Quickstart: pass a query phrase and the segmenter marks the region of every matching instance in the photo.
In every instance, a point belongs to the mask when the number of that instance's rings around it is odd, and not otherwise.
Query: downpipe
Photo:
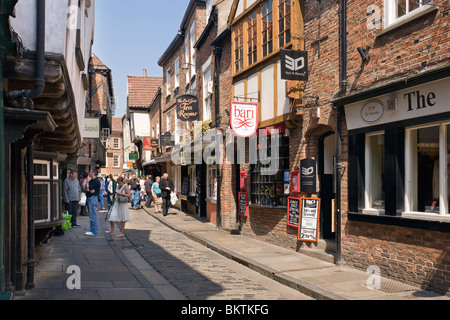
[[[342,118],[343,112],[341,107],[333,105],[333,109],[336,110],[336,158],[335,173],[336,171],[336,208],[337,212],[336,215],[337,219],[336,238],[336,249],[335,264],[340,265],[342,261],[342,236],[341,232],[342,216],[341,218],[342,212],[341,208],[342,204],[341,198],[342,194],[341,186],[342,172],[341,174],[342,166],[342,150],[341,146],[342,128]],[[339,57],[340,87],[339,92],[335,94],[335,97],[339,97],[345,94],[347,91],[348,84],[347,79],[347,0],[340,0],[339,5]]]

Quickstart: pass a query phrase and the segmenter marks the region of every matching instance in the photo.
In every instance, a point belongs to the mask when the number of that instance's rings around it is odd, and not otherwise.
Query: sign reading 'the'
[[[309,76],[308,71],[308,51],[301,51],[287,50],[283,49],[281,52],[281,78],[285,80],[304,81],[308,81]]]
[[[230,124],[233,131],[237,136],[245,138],[250,137],[255,134],[258,128],[258,103],[242,102],[231,102]]]

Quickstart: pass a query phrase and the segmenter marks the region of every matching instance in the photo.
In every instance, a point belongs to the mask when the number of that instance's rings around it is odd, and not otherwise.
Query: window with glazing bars
[[[268,0],[262,7],[262,41],[263,57],[264,57],[273,52],[273,16],[272,12],[273,8],[273,0]]]
[[[248,18],[248,64],[251,65],[256,62],[257,58],[257,13],[255,10]]]
[[[291,0],[280,0],[279,5],[279,47],[282,48],[291,41]]]

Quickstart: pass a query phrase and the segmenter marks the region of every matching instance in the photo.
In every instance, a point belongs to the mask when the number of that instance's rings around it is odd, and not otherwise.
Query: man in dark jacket
[[[174,184],[172,180],[168,178],[168,173],[164,173],[160,181],[159,185],[162,192],[161,193],[163,203],[162,205],[163,215],[166,216],[170,207],[171,204],[170,199],[171,194],[174,190]]]
[[[153,180],[151,175],[148,175],[144,185],[145,185],[145,190],[147,195],[147,199],[146,204],[145,204],[147,208],[150,208],[151,202],[153,201],[153,197],[151,192],[151,188],[153,183]]]

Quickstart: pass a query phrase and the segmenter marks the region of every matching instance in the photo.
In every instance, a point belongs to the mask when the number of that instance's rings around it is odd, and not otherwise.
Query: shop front
[[[363,268],[376,264],[385,275],[421,285],[427,288],[446,293],[450,290],[450,277],[446,275],[450,264],[448,249],[450,242],[450,214],[449,207],[450,187],[449,182],[450,154],[450,79],[446,71],[439,70],[352,97],[345,98],[345,114],[348,132],[348,204],[347,222],[344,218],[342,247],[344,260]]]

